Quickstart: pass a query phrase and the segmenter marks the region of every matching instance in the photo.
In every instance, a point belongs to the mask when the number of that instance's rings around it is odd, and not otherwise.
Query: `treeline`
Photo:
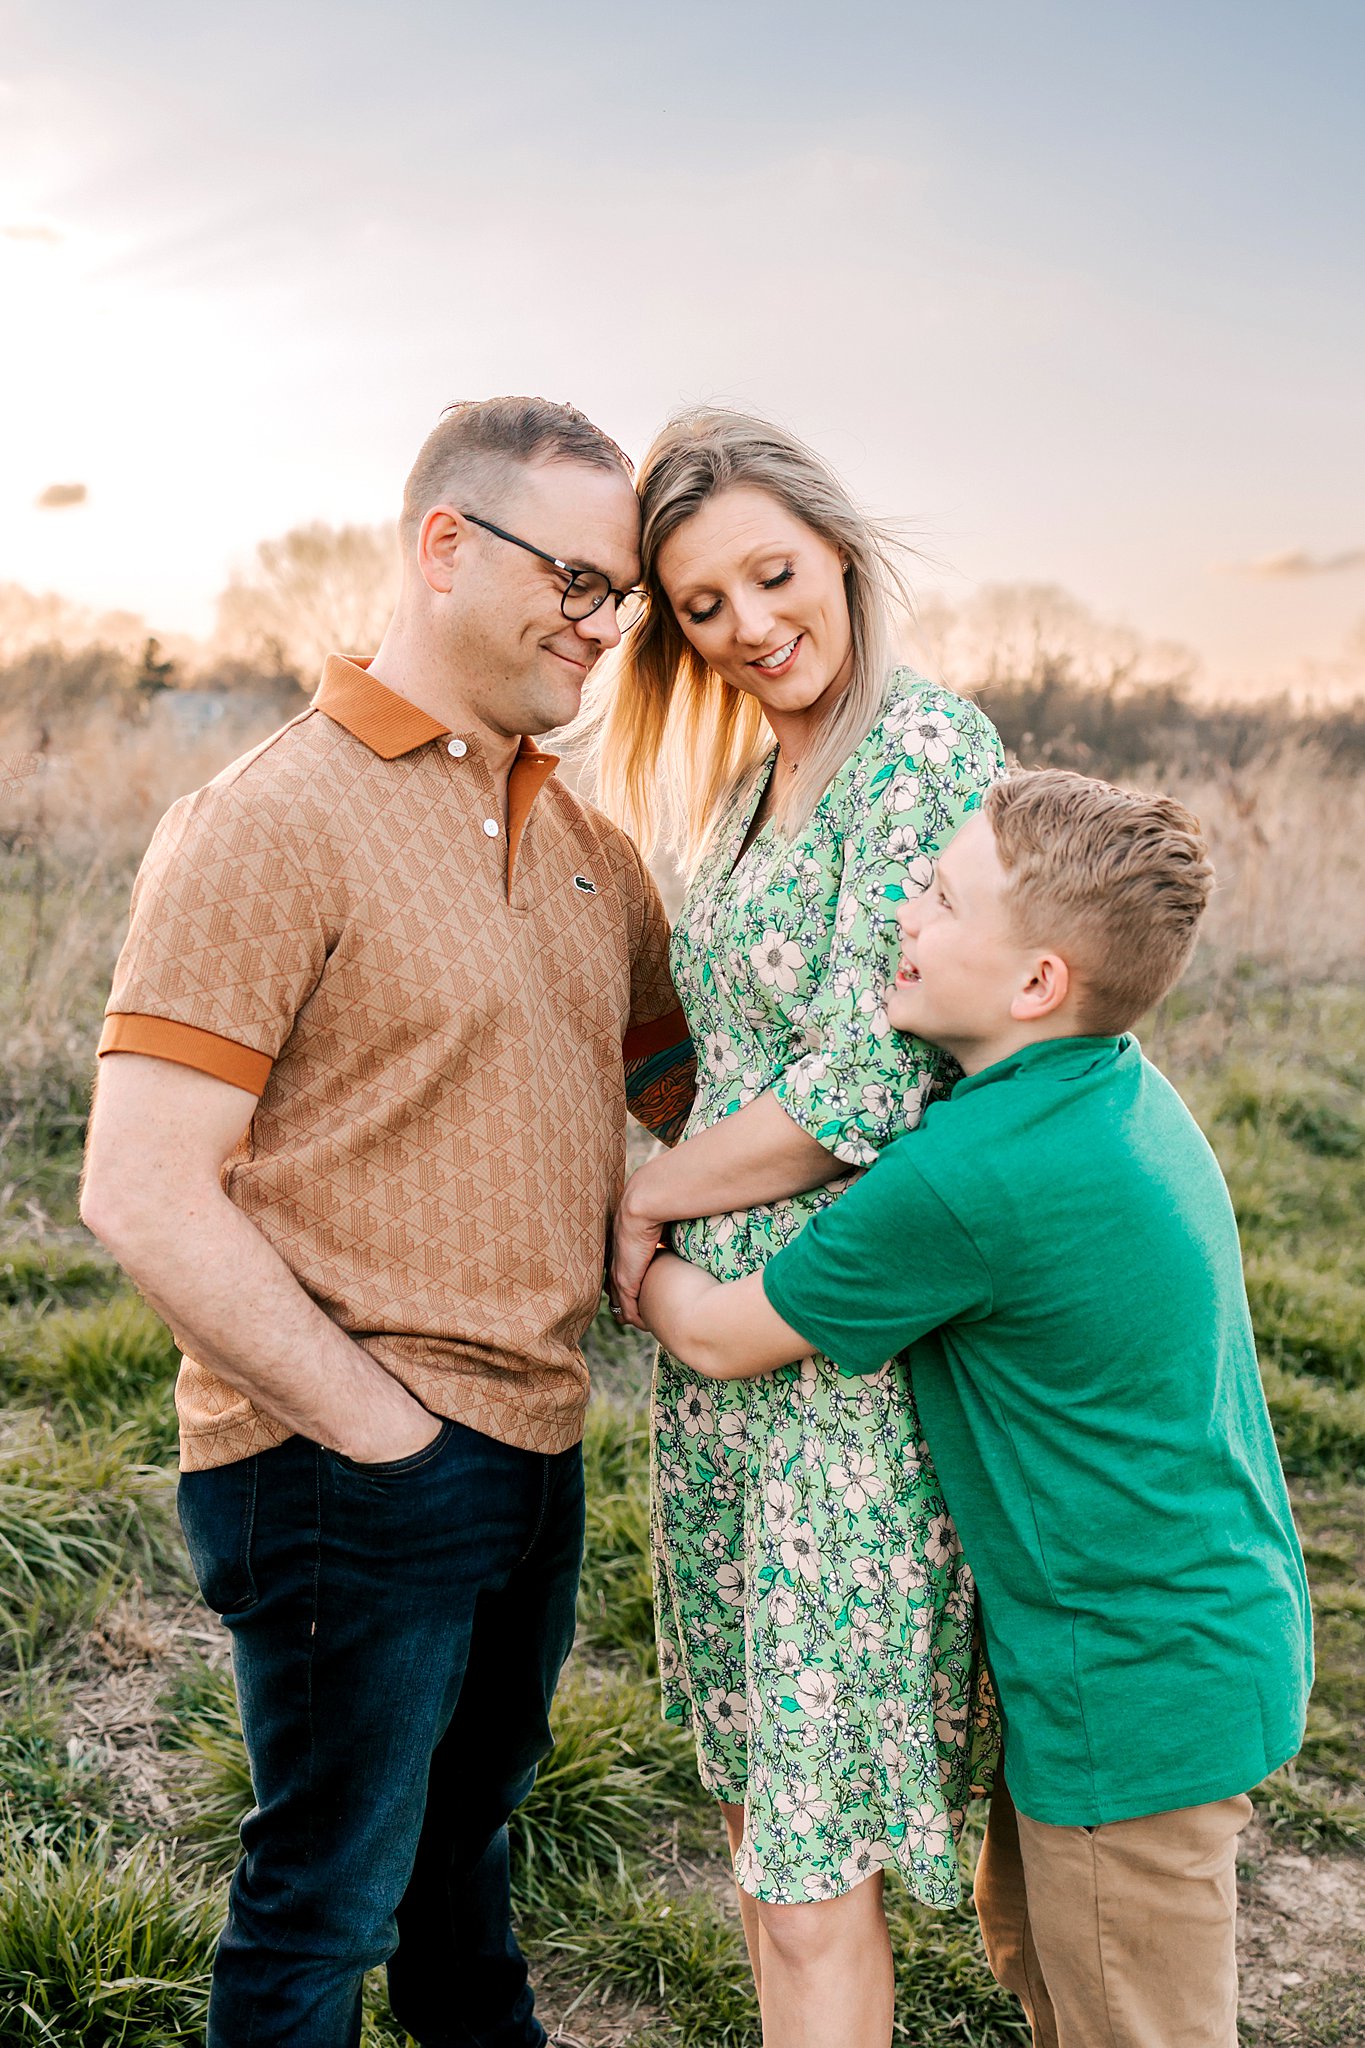
[[[247,718],[277,710],[281,721],[296,714],[301,704],[302,679],[289,668],[275,669],[226,658],[190,674],[162,654],[160,642],[149,636],[138,655],[98,644],[70,650],[57,644],[35,646],[0,665],[0,732],[33,744],[47,736],[56,744],[71,730],[95,722],[132,726],[142,724],[158,700],[180,698],[191,709],[196,699],[204,708],[230,698],[233,715]]]
[[[1064,656],[1033,665],[1028,674],[1012,674],[993,663],[986,680],[957,679],[993,718],[1009,751],[1029,764],[1051,764],[1122,777],[1150,771],[1201,775],[1243,769],[1308,749],[1318,758],[1324,774],[1349,778],[1365,772],[1365,699],[1318,709],[1277,698],[1242,702],[1205,700],[1186,679],[1150,681],[1122,676],[1102,683],[1075,672]],[[162,657],[158,641],[149,638],[138,657],[99,644],[73,651],[55,645],[36,647],[0,666],[0,734],[31,745],[46,735],[57,745],[63,734],[96,718],[130,726],[143,725],[159,700],[178,700],[183,730],[203,729],[214,713],[263,731],[295,715],[315,682],[285,662],[271,664],[223,657],[191,673]]]
[[[1316,711],[1281,698],[1242,702],[1204,702],[1184,682],[1097,684],[1077,678],[1060,662],[1026,678],[995,677],[972,692],[999,729],[1007,749],[1030,765],[1056,765],[1114,777],[1138,775],[1145,769],[1205,775],[1224,767],[1236,771],[1308,749],[1318,756],[1324,773],[1349,777],[1365,771],[1365,699]]]

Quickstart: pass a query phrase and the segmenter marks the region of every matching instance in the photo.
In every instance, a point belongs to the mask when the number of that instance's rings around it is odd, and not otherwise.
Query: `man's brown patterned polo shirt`
[[[224,1170],[224,1186],[325,1310],[431,1410],[522,1448],[557,1453],[579,1439],[588,1384],[579,1342],[600,1298],[606,1221],[624,1176],[623,1058],[676,1106],[686,1035],[667,967],[667,923],[654,885],[629,839],[554,777],[555,759],[525,741],[509,778],[506,828],[490,771],[474,739],[452,734],[349,662],[333,657],[306,712],[166,814],[135,882],[130,932],[117,966],[99,1051],[145,1053],[201,1069],[260,1097],[247,1136]],[[227,1464],[280,1442],[291,1432],[189,1357],[176,1385],[185,1468]]]

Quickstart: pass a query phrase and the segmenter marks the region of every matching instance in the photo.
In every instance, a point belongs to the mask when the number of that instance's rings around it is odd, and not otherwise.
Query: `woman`
[[[675,977],[698,1052],[698,1091],[685,1142],[634,1175],[617,1216],[612,1295],[631,1322],[644,1265],[669,1224],[676,1249],[724,1279],[753,1272],[917,1117],[944,1070],[939,1053],[889,1032],[881,1000],[896,957],[895,903],[927,882],[933,858],[1002,767],[998,738],[977,709],[887,663],[888,606],[901,587],[888,543],[810,449],[761,420],[710,410],[671,422],[647,455],[640,478],[647,613],[627,644],[599,718],[599,792],[648,849],[657,835],[656,793],[663,778],[691,882],[672,942]],[[977,1689],[973,1586],[921,1438],[907,1374],[894,1362],[872,1380],[846,1379],[824,1358],[756,1381],[709,1384],[661,1352],[654,1389],[654,1535],[661,1676],[667,1717],[693,1724],[702,1779],[723,1805],[768,2048],[883,2048],[892,2036],[892,1976],[879,1873],[895,1866],[918,1896],[944,1906],[958,1899],[955,1844],[972,1781]]]

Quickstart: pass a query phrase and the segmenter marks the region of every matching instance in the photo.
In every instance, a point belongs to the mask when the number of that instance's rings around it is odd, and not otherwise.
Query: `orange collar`
[[[436,739],[448,737],[449,729],[367,673],[370,660],[331,655],[325,661],[321,681],[311,703],[385,760],[394,760]],[[541,751],[529,737],[522,737],[517,760],[544,764],[544,775],[558,764],[558,757]],[[536,776],[536,787],[544,777]]]
[[[312,704],[386,760],[393,760],[435,739],[445,737],[450,730],[366,673],[368,660],[358,661],[334,655],[328,657]]]

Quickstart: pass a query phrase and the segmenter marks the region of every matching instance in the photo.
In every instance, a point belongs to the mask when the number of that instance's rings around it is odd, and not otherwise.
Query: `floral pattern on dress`
[[[975,1589],[920,1431],[908,1374],[900,1360],[869,1376],[846,1375],[822,1356],[751,1381],[709,1382],[660,1352],[653,1391],[653,1545],[664,1714],[693,1728],[703,1784],[747,1811],[735,1875],[754,1896],[783,1904],[836,1896],[880,1868],[897,1867],[918,1897],[945,1906],[959,1900],[956,1846],[967,1799],[987,1786],[998,1732],[975,1624]],[[791,1117],[856,1170],[912,1125],[951,1070],[942,1054],[889,1028],[883,1000],[899,953],[895,905],[927,886],[937,854],[1003,768],[998,738],[979,710],[904,670],[894,673],[881,719],[835,777],[809,822],[788,842],[768,822],[743,846],[774,758],[730,799],[694,877],[673,935],[672,969],[698,1052],[697,1095],[688,1129],[704,1129],[771,1088]],[[754,1273],[848,1182],[778,1203],[674,1226],[675,1249],[723,1280]]]

